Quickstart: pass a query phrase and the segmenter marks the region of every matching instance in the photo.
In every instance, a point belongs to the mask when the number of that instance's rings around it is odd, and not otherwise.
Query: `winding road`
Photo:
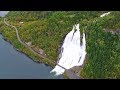
[[[12,25],[7,22],[6,23],[6,18],[4,18],[4,22],[6,25],[11,27],[15,29],[17,38],[20,43],[26,47],[30,49],[30,51],[31,51],[35,54],[36,54],[40,57],[45,58],[43,59],[48,59],[49,61],[49,59],[42,55],[37,53],[38,52],[36,52],[29,46],[20,39],[18,31],[16,27]]]
[[[51,60],[43,55],[40,54],[36,52],[29,46],[25,43],[23,42],[19,36],[18,29],[14,26],[10,24],[7,22],[6,23],[6,18],[4,18],[4,22],[6,25],[15,29],[17,38],[20,43],[26,47],[30,49],[29,50],[40,57],[43,57],[41,58],[46,59],[53,63],[54,63],[66,70],[66,72],[69,77],[69,78],[74,79],[79,79],[81,78],[74,73],[69,70],[68,70],[60,65],[56,62],[53,60]]]

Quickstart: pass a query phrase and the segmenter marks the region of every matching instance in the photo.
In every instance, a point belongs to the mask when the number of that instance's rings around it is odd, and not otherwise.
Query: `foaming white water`
[[[55,68],[50,72],[56,72],[56,75],[59,75],[64,73],[65,69],[69,69],[75,66],[81,66],[84,62],[86,53],[85,49],[86,51],[86,46],[85,33],[83,33],[82,44],[81,46],[80,41],[80,33],[79,24],[78,24],[74,26],[73,27],[72,31],[71,31],[66,35],[65,39],[61,48],[62,49],[61,53],[61,57],[58,63],[60,66],[56,65]],[[62,68],[63,66],[65,68]],[[74,30],[77,29],[76,31]],[[61,65],[62,67],[60,67]]]
[[[99,16],[102,17],[106,16],[110,14],[110,12],[106,13],[103,13],[103,14]]]

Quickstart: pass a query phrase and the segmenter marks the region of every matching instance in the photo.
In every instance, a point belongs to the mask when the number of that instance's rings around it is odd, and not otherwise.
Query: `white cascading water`
[[[69,69],[75,66],[80,66],[84,63],[86,52],[86,46],[85,33],[83,33],[82,44],[81,46],[80,41],[80,33],[79,24],[78,24],[74,26],[73,27],[72,31],[71,31],[66,35],[65,39],[61,48],[61,57],[58,63],[60,66],[56,65],[55,68],[50,72],[55,72],[57,76],[64,73],[65,69]],[[63,66],[65,68],[62,68]],[[75,30],[76,28],[76,32]],[[60,67],[61,65],[62,67]]]
[[[106,16],[110,14],[110,12],[106,12],[108,13],[103,13],[103,14],[99,16],[102,17]]]

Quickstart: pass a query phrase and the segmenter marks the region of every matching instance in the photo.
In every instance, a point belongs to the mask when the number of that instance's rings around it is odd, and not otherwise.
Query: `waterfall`
[[[110,14],[110,12],[106,13],[103,13],[103,14],[99,16],[102,17],[106,16]]]
[[[75,25],[74,25],[72,30],[66,35],[65,39],[61,48],[62,49],[61,53],[61,57],[58,63],[60,66],[56,65],[55,68],[51,71],[52,72],[50,73],[55,72],[57,76],[64,73],[65,71],[65,69],[69,69],[74,67],[75,66],[81,66],[84,62],[86,53],[85,49],[86,51],[86,45],[85,34],[83,31],[82,46],[80,43],[80,33],[79,24]],[[62,68],[63,66],[65,68]],[[75,30],[76,28],[76,32]],[[62,67],[60,67],[61,65]]]

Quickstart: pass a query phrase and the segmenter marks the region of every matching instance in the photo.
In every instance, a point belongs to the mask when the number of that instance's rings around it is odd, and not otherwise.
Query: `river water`
[[[4,40],[1,34],[0,36],[0,79],[60,79],[64,78],[61,76],[55,77],[54,75],[50,74],[50,72],[52,69],[52,67],[45,65],[45,64],[33,62],[34,61],[30,59],[30,58],[23,54],[17,51],[16,52],[16,48],[15,50],[12,45]]]
[[[13,47],[9,42],[7,42],[4,40],[2,35],[0,33],[0,79],[63,79],[63,78],[62,74],[61,76],[57,76],[57,77],[50,73],[50,72],[53,68],[44,64],[40,63],[37,63],[35,62],[31,59],[22,53],[19,52],[14,48]],[[0,11],[0,16],[3,17],[9,12],[5,11],[7,12],[2,11]]]

